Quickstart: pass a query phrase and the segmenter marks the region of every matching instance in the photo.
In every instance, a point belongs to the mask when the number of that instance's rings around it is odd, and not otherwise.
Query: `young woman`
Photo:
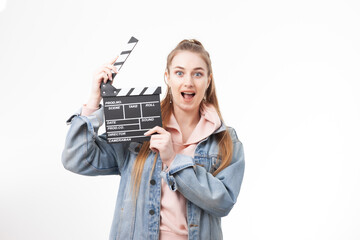
[[[110,239],[142,239],[183,240],[187,239],[216,240],[222,239],[221,218],[229,213],[235,203],[240,190],[244,172],[244,156],[242,143],[237,138],[235,130],[225,125],[221,116],[216,94],[210,58],[208,53],[198,40],[182,40],[168,56],[165,77],[168,92],[161,103],[163,127],[155,127],[144,134],[152,137],[149,142],[108,144],[105,134],[98,136],[98,128],[103,124],[103,108],[100,104],[100,84],[111,79],[111,70],[117,71],[113,64],[116,59],[100,68],[94,76],[91,95],[88,103],[68,120],[70,126],[62,156],[62,161],[66,169],[84,175],[121,175],[121,178],[111,232]]]

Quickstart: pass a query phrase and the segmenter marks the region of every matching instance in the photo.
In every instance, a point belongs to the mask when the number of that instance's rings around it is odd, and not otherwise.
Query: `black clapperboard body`
[[[116,89],[109,80],[106,84],[102,83],[101,88],[101,94],[103,98],[103,102],[105,118],[105,125],[108,143],[131,142],[141,142],[150,140],[150,136],[144,136],[145,132],[156,126],[162,126],[160,102],[161,87],[128,88]],[[127,44],[127,50],[121,52],[118,59],[114,64],[119,71],[129,55],[136,45],[138,41],[136,38],[132,37]],[[117,73],[112,73],[113,80]]]

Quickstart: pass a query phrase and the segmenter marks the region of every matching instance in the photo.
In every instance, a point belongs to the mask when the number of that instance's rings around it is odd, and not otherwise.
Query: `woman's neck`
[[[184,111],[176,107],[174,107],[174,115],[179,126],[181,130],[183,138],[183,140],[185,143],[198,123],[200,119],[200,115],[199,110],[195,111]]]

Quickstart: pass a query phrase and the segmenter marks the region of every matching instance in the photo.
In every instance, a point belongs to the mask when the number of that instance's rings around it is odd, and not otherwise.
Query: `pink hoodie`
[[[162,190],[160,214],[160,240],[188,240],[188,232],[186,212],[186,200],[179,191],[174,192],[168,187],[164,181],[162,181]],[[214,107],[212,106],[206,106],[201,113],[201,117],[197,125],[186,142],[183,142],[181,131],[174,115],[171,116],[166,130],[171,133],[175,153],[187,155],[193,157],[197,143],[209,136],[220,127],[221,123],[220,119]]]

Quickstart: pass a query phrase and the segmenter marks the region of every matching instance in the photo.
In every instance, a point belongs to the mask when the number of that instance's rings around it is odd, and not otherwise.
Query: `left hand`
[[[162,160],[167,166],[169,166],[174,158],[175,158],[176,154],[175,154],[172,142],[171,134],[167,131],[161,127],[157,126],[144,133],[145,136],[148,136],[152,134],[150,141],[150,149],[153,151],[159,152]],[[155,133],[159,133],[158,134],[154,134]]]

